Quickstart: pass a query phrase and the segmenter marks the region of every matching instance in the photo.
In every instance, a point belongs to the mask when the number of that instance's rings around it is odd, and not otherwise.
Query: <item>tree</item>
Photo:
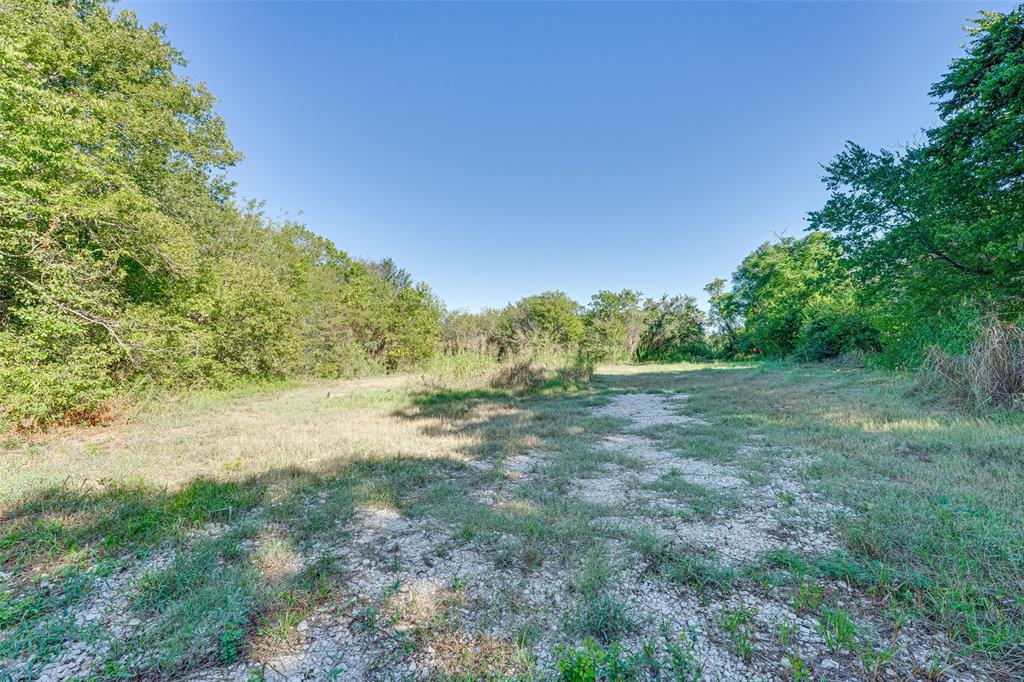
[[[739,352],[739,339],[741,323],[740,314],[735,296],[725,290],[726,282],[723,278],[717,278],[704,287],[704,291],[709,295],[708,327],[713,333],[712,341],[717,346],[715,350],[727,357],[734,357]]]
[[[602,360],[617,360],[628,361],[634,359],[636,350],[640,343],[645,321],[642,294],[637,291],[626,289],[616,292],[603,290],[593,295],[584,315],[586,344],[596,357]]]
[[[774,243],[765,243],[745,258],[732,276],[733,289],[729,301],[730,310],[742,316],[744,325],[741,345],[745,351],[773,356],[785,356],[795,349],[805,310],[812,299],[837,295],[850,289],[851,280],[838,243],[824,233],[812,233],[801,239],[786,237]]]
[[[372,264],[354,262],[331,242],[294,223],[277,224],[264,217],[258,205],[236,206],[224,172],[241,157],[229,141],[210,92],[183,76],[184,58],[166,42],[160,26],[142,27],[131,12],[112,13],[107,3],[26,1],[5,4],[0,12],[0,317],[0,426],[16,419],[29,424],[65,416],[84,417],[110,397],[140,382],[168,387],[229,383],[236,378],[307,374],[330,377],[378,369],[399,369],[422,361],[434,353],[440,337],[440,305],[430,290],[388,259]]]
[[[580,313],[580,306],[562,291],[548,291],[540,294],[526,297],[502,310],[498,326],[499,345],[503,354],[518,352],[536,344],[549,344],[564,348],[576,344],[582,339],[584,328]]]
[[[967,297],[976,308],[991,310],[1006,318],[1019,319],[1024,309],[1024,152],[1024,30],[1024,9],[1019,7],[1010,13],[983,12],[970,29],[971,43],[930,92],[938,101],[941,124],[927,131],[925,141],[902,152],[871,152],[851,142],[826,168],[824,180],[831,194],[823,209],[810,214],[810,229],[829,232],[842,245],[864,290],[863,301],[872,306],[882,323],[883,343],[895,349],[915,348],[929,338],[938,319],[941,325],[954,324]]]
[[[402,289],[413,285],[413,279],[410,273],[396,264],[392,258],[385,258],[368,264],[378,270],[385,280],[391,284],[397,289]]]
[[[138,306],[157,305],[174,295],[197,270],[203,253],[197,236],[204,231],[190,217],[218,213],[231,194],[222,172],[240,158],[225,135],[225,125],[213,109],[213,95],[177,72],[185,61],[165,40],[161,27],[141,27],[130,12],[114,15],[101,3],[62,4],[28,0],[6,4],[0,15],[0,131],[0,346],[0,393],[31,395],[16,411],[40,413],[94,403],[112,394],[121,378],[131,373],[147,349],[131,341],[156,339],[160,330],[143,327],[160,319],[146,315],[131,319],[126,313]]]
[[[487,308],[478,313],[471,313],[463,311],[450,311],[443,318],[443,333],[445,349],[449,354],[455,354],[463,351],[493,355],[497,355],[499,351],[498,338],[500,311]]]
[[[691,296],[680,295],[672,296],[665,295],[660,300],[648,299],[645,304],[645,313],[646,323],[636,353],[637,361],[657,361],[668,362],[706,357],[708,353],[704,331],[705,320],[703,312],[697,307],[696,300]]]

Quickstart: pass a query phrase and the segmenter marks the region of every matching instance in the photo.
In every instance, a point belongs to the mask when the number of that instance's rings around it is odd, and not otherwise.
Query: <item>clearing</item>
[[[8,441],[0,460],[0,679],[375,680],[421,679],[942,680],[1019,679],[1024,668],[1024,469],[1021,425],[952,414],[908,397],[901,379],[862,370],[765,364],[602,367],[588,388],[518,392],[474,386],[437,388],[421,377],[403,376],[299,386],[250,396],[202,396],[153,408],[127,424]]]

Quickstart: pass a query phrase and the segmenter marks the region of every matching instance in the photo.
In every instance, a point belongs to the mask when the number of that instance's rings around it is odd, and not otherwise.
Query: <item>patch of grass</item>
[[[750,607],[741,606],[734,608],[723,608],[718,617],[718,624],[728,636],[734,652],[745,662],[750,662],[755,651],[753,632],[757,610]]]
[[[795,612],[801,614],[815,612],[821,604],[824,597],[824,592],[822,587],[808,579],[804,578],[799,584],[793,597],[792,605]]]
[[[714,560],[695,554],[683,554],[676,557],[666,566],[665,571],[670,579],[677,582],[695,587],[701,594],[706,596],[710,590],[722,593],[730,592],[736,577],[736,571],[731,567]]]
[[[206,662],[232,663],[236,661],[257,609],[266,597],[259,575],[244,559],[238,543],[247,533],[238,531],[216,539],[198,541],[166,567],[143,575],[131,605],[138,617],[147,623],[147,627],[126,641],[116,642],[110,659],[125,664],[138,675],[158,673],[163,676],[174,676],[195,668]]]
[[[859,632],[850,615],[840,607],[823,607],[820,624],[820,631],[829,649],[851,648],[855,643]]]
[[[896,642],[894,637],[894,641],[890,642],[888,646],[876,648],[868,646],[863,647],[859,653],[859,657],[864,670],[865,674],[869,680],[878,680],[883,678],[891,663],[897,656],[901,648]]]
[[[610,595],[601,594],[583,602],[575,611],[568,614],[568,627],[582,635],[592,637],[605,645],[614,642],[635,629],[636,623],[628,607]]]
[[[631,546],[647,560],[649,569],[655,571],[661,570],[666,562],[671,559],[671,547],[668,541],[647,528],[642,528],[633,532],[629,538]]]
[[[23,658],[30,660],[27,675],[40,670],[66,646],[67,642],[79,640],[87,635],[68,612],[87,594],[97,577],[97,570],[84,571],[76,567],[63,569],[57,574],[35,581],[31,588],[21,591],[19,595],[12,591],[5,592],[0,599],[0,660],[13,660]]]
[[[607,586],[612,575],[612,569],[603,553],[593,552],[585,558],[582,566],[573,582],[573,587],[583,597],[589,599],[595,598],[603,592]]]
[[[791,682],[811,682],[814,678],[813,670],[810,664],[798,655],[794,654],[789,654],[785,657],[789,664],[788,671],[788,677]]]
[[[647,642],[638,652],[626,653],[617,645],[603,647],[592,638],[585,639],[580,646],[574,647],[560,646],[556,653],[555,670],[559,679],[565,682],[624,682],[641,679],[673,680],[677,682],[698,682],[703,679],[703,667],[695,655],[692,640],[684,634],[675,639],[665,634],[663,648],[667,655],[658,657],[655,642]]]
[[[736,495],[722,492],[689,481],[677,470],[673,470],[647,486],[653,490],[665,493],[670,493],[676,500],[689,506],[691,512],[687,516],[691,518],[706,519],[713,517],[717,514],[737,508],[740,502]]]
[[[3,518],[4,528],[0,540],[0,565],[10,570],[18,570],[87,557],[94,561],[106,556],[149,548],[184,531],[215,522],[227,523],[257,505],[263,499],[264,487],[258,484],[249,485],[200,479],[174,492],[152,490],[142,486],[114,486],[104,491],[90,491],[59,487],[49,488],[29,495],[9,514]]]

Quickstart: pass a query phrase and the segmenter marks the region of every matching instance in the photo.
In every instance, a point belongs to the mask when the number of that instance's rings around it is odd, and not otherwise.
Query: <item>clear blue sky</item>
[[[800,234],[807,213],[824,202],[820,168],[849,138],[871,147],[906,144],[937,119],[927,92],[965,40],[960,26],[979,9],[1009,9],[1009,4],[560,3],[282,3],[129,2],[143,21],[164,23],[172,43],[187,54],[191,78],[209,83],[234,142],[248,157],[232,174],[242,197],[265,199],[270,216],[298,218],[357,258],[393,257],[454,307],[497,306],[541,290],[562,289],[583,303],[598,289],[638,288],[648,295],[687,293],[699,296],[706,281],[729,274],[744,255],[775,233]]]

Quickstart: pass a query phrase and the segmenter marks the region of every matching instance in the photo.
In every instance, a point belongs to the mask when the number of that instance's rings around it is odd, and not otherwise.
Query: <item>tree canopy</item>
[[[829,232],[842,246],[863,289],[861,301],[877,312],[886,344],[898,352],[915,350],[936,338],[936,327],[956,325],[965,305],[1015,321],[1024,309],[1024,100],[1024,8],[1007,13],[982,12],[969,29],[971,42],[929,92],[937,100],[941,123],[925,132],[925,140],[902,151],[870,151],[852,142],[826,166],[825,182],[831,196],[823,208],[810,214],[811,229]]]

